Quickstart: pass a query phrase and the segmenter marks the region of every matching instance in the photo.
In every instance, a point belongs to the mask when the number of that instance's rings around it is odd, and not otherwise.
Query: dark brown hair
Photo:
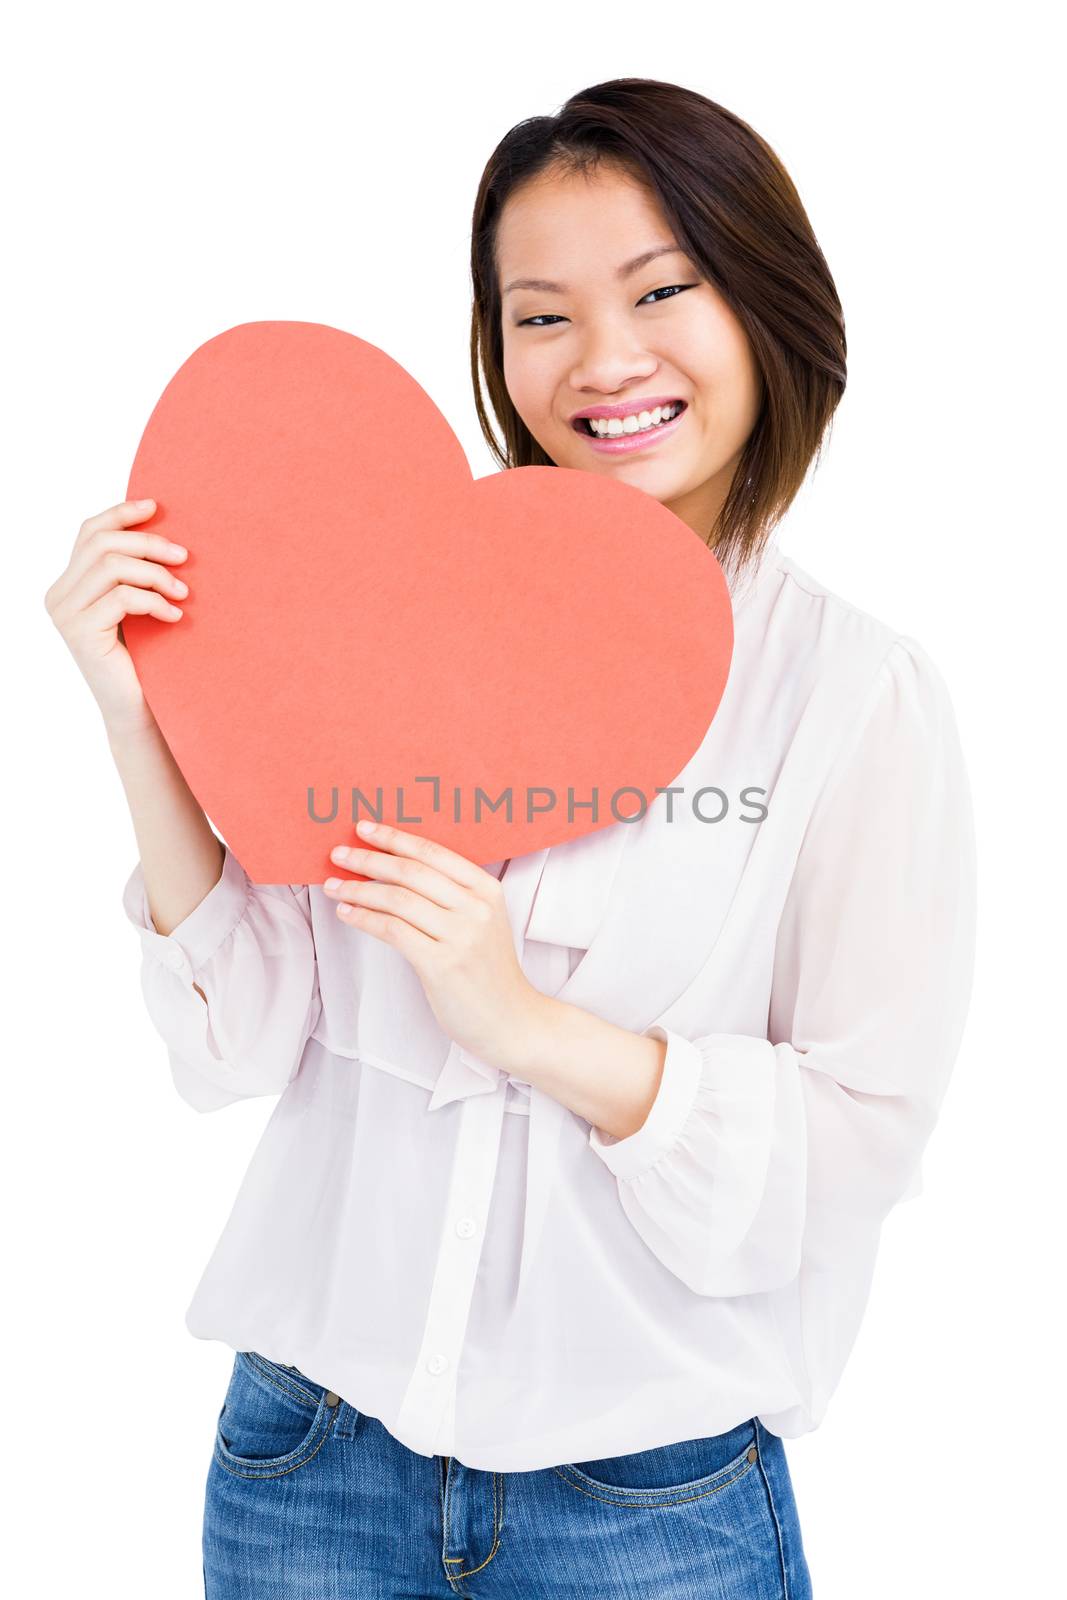
[[[747,333],[762,380],[763,401],[718,520],[706,539],[724,569],[737,572],[759,554],[800,488],[845,389],[846,343],[842,310],[833,280],[793,182],[771,147],[740,118],[693,90],[646,78],[621,78],[597,84],[572,96],[555,115],[532,117],[516,124],[494,149],[481,178],[474,207],[471,246],[472,291],[471,371],[480,426],[494,457],[503,467],[554,464],[524,425],[510,400],[504,380],[500,285],[495,253],[497,225],[506,199],[520,184],[548,170],[589,172],[602,160],[620,167],[653,191],[680,244],[726,301]],[[504,438],[498,442],[484,402],[480,377]]]

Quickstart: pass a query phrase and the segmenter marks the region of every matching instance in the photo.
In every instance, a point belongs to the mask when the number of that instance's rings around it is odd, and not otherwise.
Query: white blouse
[[[921,1161],[956,1057],[970,997],[974,954],[975,860],[971,797],[951,702],[941,676],[920,645],[826,589],[773,543],[731,590],[736,638],[728,687],[698,752],[641,818],[509,860],[502,881],[522,969],[537,988],[668,1045],[661,1083],[644,1125],[618,1141],[544,1093],[459,1049],[439,1028],[412,967],[394,948],[340,921],[320,885],[254,885],[230,849],[218,884],[167,937],[153,929],[139,862],[124,889],[124,911],[141,934],[143,992],[180,1097],[202,1112],[254,1095],[280,1095],[185,1317],[190,1333],[300,1367],[423,1455],[449,1454],[480,1470],[519,1471],[622,1454],[724,1431],[755,1415],[775,1434],[791,1439],[819,1425],[860,1328],[885,1215],[921,1187]]]

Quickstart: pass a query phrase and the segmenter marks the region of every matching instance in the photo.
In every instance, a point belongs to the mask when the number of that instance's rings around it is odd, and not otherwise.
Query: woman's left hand
[[[324,892],[337,901],[340,920],[395,947],[414,967],[439,1025],[455,1042],[487,1062],[506,1070],[543,995],[530,984],[518,961],[501,882],[490,873],[439,843],[379,822],[369,831],[362,821],[356,831],[374,840],[374,848],[339,846],[331,851],[331,861],[372,881],[327,880]]]

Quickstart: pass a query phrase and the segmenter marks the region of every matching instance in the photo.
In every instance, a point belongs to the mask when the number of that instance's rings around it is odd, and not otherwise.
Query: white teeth
[[[652,411],[644,410],[623,418],[588,419],[592,432],[601,437],[612,437],[648,430],[672,419],[681,409],[680,402],[664,407],[656,406]]]

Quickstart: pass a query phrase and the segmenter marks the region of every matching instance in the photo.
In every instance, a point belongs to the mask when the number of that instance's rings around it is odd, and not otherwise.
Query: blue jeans
[[[401,1444],[382,1425],[295,1368],[250,1352],[236,1352],[207,1479],[203,1533],[203,1571],[207,1600],[447,1600],[457,1595],[487,1600],[810,1600],[811,1587],[783,1442],[753,1418],[727,1432],[611,1458],[516,1473],[471,1469],[455,1458],[421,1456]]]

